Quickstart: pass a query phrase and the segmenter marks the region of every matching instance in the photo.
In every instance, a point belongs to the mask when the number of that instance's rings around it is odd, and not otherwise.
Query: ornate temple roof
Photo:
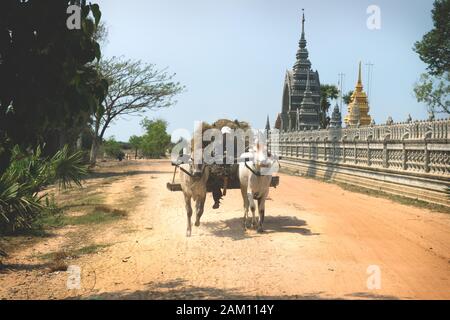
[[[361,61],[359,64],[359,70],[357,83],[354,91],[351,97],[351,100],[348,106],[348,113],[345,118],[345,122],[347,126],[369,126],[371,123],[371,118],[369,114],[369,108],[368,99],[366,94],[363,89],[361,73]]]
[[[306,47],[307,43],[305,35],[305,17],[304,12],[303,10],[302,17],[302,27],[301,38],[299,42],[299,49],[298,49],[296,57],[297,59],[293,69],[295,74],[299,72],[297,71],[304,70],[310,70],[311,66],[311,63],[309,59],[309,55],[308,51]]]
[[[300,130],[314,128],[318,128],[319,124],[320,102],[320,86],[319,73],[311,69],[311,63],[309,59],[309,54],[307,48],[307,43],[305,33],[305,15],[303,11],[302,18],[301,37],[299,43],[299,47],[296,56],[296,61],[292,70],[286,72],[284,87],[281,118],[281,124],[282,130]],[[306,96],[307,100],[303,103]],[[306,90],[308,92],[305,96]]]

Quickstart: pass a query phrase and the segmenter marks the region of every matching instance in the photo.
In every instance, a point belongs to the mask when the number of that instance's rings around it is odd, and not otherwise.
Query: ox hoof
[[[196,227],[199,227],[200,225],[200,221],[196,221],[195,224]]]
[[[264,231],[262,227],[258,227],[257,230],[257,232],[261,234],[262,233],[264,233]]]
[[[191,230],[187,230],[186,235],[186,237],[191,237]]]

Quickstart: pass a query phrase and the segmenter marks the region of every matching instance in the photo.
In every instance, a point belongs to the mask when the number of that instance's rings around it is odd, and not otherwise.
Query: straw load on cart
[[[239,174],[238,176],[239,166],[238,161],[245,161],[240,159],[241,155],[239,150],[240,143],[244,148],[243,152],[248,152],[251,144],[249,140],[248,136],[243,136],[237,135],[233,136],[234,140],[231,148],[227,141],[228,135],[237,130],[244,132],[251,129],[249,123],[236,120],[220,119],[212,124],[202,123],[202,134],[209,129],[219,129],[222,133],[224,158],[223,163],[215,163],[209,165],[209,177],[207,183],[207,192],[212,192],[216,199],[226,195],[228,189],[240,189]],[[177,179],[177,170],[181,170],[188,175],[193,175],[177,162],[172,162],[175,167],[172,181],[166,184],[169,191],[182,191],[181,185]],[[271,187],[277,187],[279,184],[279,176],[272,177]],[[202,140],[202,149],[205,150],[211,142]],[[194,138],[191,142],[192,151],[194,149]],[[182,155],[179,159],[186,159],[187,155]],[[188,157],[193,161],[194,155]],[[228,160],[233,159],[232,163]],[[240,141],[237,139],[243,139]]]

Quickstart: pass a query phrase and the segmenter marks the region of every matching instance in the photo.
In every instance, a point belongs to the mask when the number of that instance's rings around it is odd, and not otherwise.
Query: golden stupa
[[[371,117],[368,113],[369,109],[368,99],[366,94],[363,90],[363,87],[361,77],[361,61],[359,64],[359,70],[358,79],[355,90],[352,95],[350,102],[348,106],[348,113],[345,118],[345,122],[348,127],[367,126],[371,124]]]

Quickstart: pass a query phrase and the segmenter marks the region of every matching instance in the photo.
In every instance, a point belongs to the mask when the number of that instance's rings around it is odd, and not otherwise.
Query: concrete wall
[[[283,157],[282,166],[290,172],[327,179],[327,180],[343,182],[358,186],[448,206],[450,206],[450,120],[438,120],[354,128],[283,132],[271,131],[269,137],[269,148],[273,154],[277,154]]]

